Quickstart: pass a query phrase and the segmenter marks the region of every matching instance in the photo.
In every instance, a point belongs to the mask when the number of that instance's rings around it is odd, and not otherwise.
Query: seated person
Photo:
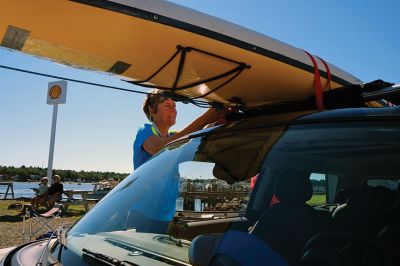
[[[59,201],[63,192],[63,186],[61,182],[60,183],[61,179],[59,175],[54,175],[53,178],[53,182],[54,182],[49,188],[47,192],[45,197],[41,198],[39,198],[38,203],[48,203],[49,208],[51,208],[54,206],[55,202]]]
[[[47,195],[47,192],[49,188],[48,183],[48,178],[46,177],[42,177],[41,180],[41,184],[40,182],[39,187],[36,191],[36,196],[32,198],[31,203],[33,207],[33,208],[37,209],[39,204],[40,199],[44,199]]]

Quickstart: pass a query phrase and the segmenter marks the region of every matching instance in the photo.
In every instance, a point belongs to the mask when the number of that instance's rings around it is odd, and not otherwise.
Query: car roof
[[[353,108],[339,109],[320,112],[315,112],[299,118],[298,120],[313,120],[318,119],[322,120],[335,118],[336,119],[356,118],[367,117],[393,117],[400,118],[400,105],[395,107],[370,108],[367,107],[363,108]]]
[[[295,124],[303,124],[329,122],[361,121],[372,120],[400,120],[400,106],[390,107],[372,108],[368,107],[364,108],[352,108],[329,110],[320,112],[315,110],[282,113],[267,115],[269,114],[253,114],[249,116],[243,115],[240,119],[234,120],[224,125],[195,132],[189,135],[190,138],[211,134],[226,132],[239,131],[249,129],[253,129],[277,126],[285,126]]]

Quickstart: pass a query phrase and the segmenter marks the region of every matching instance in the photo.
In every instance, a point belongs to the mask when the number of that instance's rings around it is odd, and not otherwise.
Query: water
[[[179,211],[183,211],[184,209],[184,199],[182,197],[178,197],[176,201],[176,210]]]
[[[39,182],[13,182],[14,196],[15,198],[24,197],[29,197],[29,198],[33,197],[35,193],[31,188],[38,188]],[[83,190],[92,191],[94,186],[92,183],[81,183],[81,185],[78,185],[78,183],[63,183],[64,190]],[[5,192],[6,188],[7,187],[1,186],[0,187],[0,191]],[[74,198],[78,198],[81,196],[79,195],[74,195]]]
[[[202,211],[202,204],[201,199],[197,198],[195,198],[194,203],[195,207],[194,205],[194,209],[197,213],[198,212]]]

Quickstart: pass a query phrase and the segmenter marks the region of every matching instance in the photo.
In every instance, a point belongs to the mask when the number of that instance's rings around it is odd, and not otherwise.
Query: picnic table
[[[13,199],[14,197],[13,182],[0,182],[0,186],[6,186],[7,188],[6,187],[6,192],[0,192],[0,195],[4,194],[4,198],[2,199],[6,199],[9,194],[9,190],[11,193],[10,193]]]
[[[65,202],[62,202],[62,203],[66,208],[70,205],[84,205],[86,211],[90,210],[89,209],[89,203],[96,203],[99,201],[96,199],[91,199],[90,197],[90,193],[91,195],[92,191],[82,190],[67,190],[63,192],[67,195],[67,198]],[[74,198],[75,194],[76,195],[80,195],[82,199]]]

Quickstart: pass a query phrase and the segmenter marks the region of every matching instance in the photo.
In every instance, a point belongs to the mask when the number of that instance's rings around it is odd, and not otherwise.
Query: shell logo
[[[58,85],[54,85],[50,88],[49,93],[49,95],[51,99],[58,99],[60,97],[62,90],[60,86]]]

